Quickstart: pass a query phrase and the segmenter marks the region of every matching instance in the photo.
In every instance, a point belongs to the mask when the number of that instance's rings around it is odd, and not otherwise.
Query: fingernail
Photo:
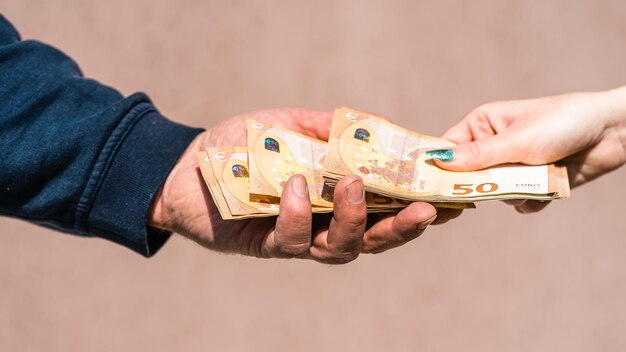
[[[427,220],[418,224],[417,225],[417,230],[421,231],[426,229],[437,217],[436,213],[434,216],[433,216]]]
[[[346,190],[347,192],[347,199],[349,203],[355,204],[359,204],[363,201],[364,197],[364,191],[362,182],[360,180],[356,181],[355,181],[349,185],[348,185]]]
[[[307,198],[308,196],[308,190],[305,178],[301,175],[297,175],[293,180],[292,182],[292,186],[291,186],[294,193],[295,194],[300,198]]]
[[[426,152],[427,156],[436,160],[442,161],[446,162],[451,161],[454,159],[454,150],[452,149],[438,149],[436,150],[431,150]]]

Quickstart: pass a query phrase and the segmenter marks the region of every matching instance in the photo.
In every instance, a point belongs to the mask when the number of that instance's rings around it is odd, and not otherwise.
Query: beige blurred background
[[[537,216],[522,216],[501,203],[483,204],[447,225],[430,228],[421,238],[399,249],[376,256],[365,255],[347,266],[333,267],[302,261],[262,260],[217,254],[176,236],[151,260],[111,243],[60,234],[16,220],[0,218],[0,351],[444,351],[626,351],[626,218],[622,201],[626,197],[624,168],[574,192],[571,200],[556,202]],[[491,0],[469,1],[326,1],[252,1],[146,0],[138,1],[2,0],[0,10],[28,38],[35,38],[59,47],[78,61],[87,75],[129,93],[145,90],[164,114],[186,124],[209,127],[229,115],[267,107],[305,107],[328,110],[342,105],[389,114],[402,126],[437,136],[475,106],[493,100],[533,97],[572,91],[600,90],[626,84],[626,3],[622,1],[513,1]]]

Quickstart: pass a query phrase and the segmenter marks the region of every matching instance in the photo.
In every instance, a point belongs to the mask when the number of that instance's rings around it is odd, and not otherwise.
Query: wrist
[[[181,202],[181,195],[177,191],[187,183],[194,182],[195,178],[189,176],[194,174],[197,167],[196,157],[196,153],[203,150],[203,146],[210,131],[206,131],[198,134],[181,155],[167,177],[165,181],[154,197],[148,212],[148,217],[147,222],[148,226],[172,232],[177,232],[176,221],[176,210],[181,204],[175,204]]]
[[[156,195],[155,195],[148,212],[147,222],[148,226],[159,229],[164,230],[169,230],[165,225],[163,207],[163,188],[165,187],[165,183],[158,191]]]

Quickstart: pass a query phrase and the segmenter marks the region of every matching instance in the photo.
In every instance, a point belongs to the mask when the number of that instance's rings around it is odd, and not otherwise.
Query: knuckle
[[[299,216],[292,216],[294,217],[283,218],[277,222],[274,241],[277,254],[281,257],[299,257],[307,254],[311,245],[311,230],[310,219],[305,217],[301,221]]]
[[[342,223],[348,228],[352,229],[361,227],[365,225],[367,221],[367,214],[364,210],[363,212],[356,212],[350,213],[340,219],[335,219],[338,220]]]
[[[329,243],[327,249],[331,256],[339,257],[343,257],[353,255],[357,256],[360,251],[362,247],[363,239],[364,234],[352,233],[351,232],[350,237],[345,236],[340,240],[333,243]]]
[[[281,210],[278,217],[278,221],[287,223],[293,225],[303,224],[311,221],[311,215],[310,211],[303,207],[292,206],[286,205],[288,206],[282,206]]]
[[[312,218],[310,214],[306,214],[295,212],[291,212],[279,215],[278,219],[276,223],[276,231],[282,234],[288,234],[287,239],[295,235],[291,234],[305,234],[310,232],[311,226],[311,220]],[[282,238],[284,236],[279,236]]]
[[[471,124],[473,125],[483,123],[484,123],[486,119],[488,121],[489,116],[487,112],[492,108],[493,103],[487,103],[479,106],[473,110],[468,114],[467,121]]]
[[[282,257],[292,258],[296,257],[300,257],[305,255],[309,252],[310,244],[306,243],[300,243],[298,244],[293,244],[278,246],[278,251]]]
[[[330,251],[326,251],[317,254],[312,257],[317,261],[325,264],[334,265],[341,265],[346,264],[355,260],[360,255],[360,250],[353,252],[346,252],[334,253]]]
[[[475,142],[473,142],[465,145],[468,153],[470,157],[474,160],[478,161],[481,160],[482,153],[481,148],[479,143]]]
[[[424,233],[426,229],[425,227],[420,227],[423,225],[417,225],[414,231],[411,231],[403,233],[400,236],[401,241],[398,241],[397,246],[415,239],[420,236]]]
[[[502,102],[498,101],[489,101],[491,102],[484,103],[479,106],[476,110],[479,114],[485,117],[490,117],[488,116],[495,111],[499,106],[501,106]]]
[[[626,164],[626,149],[622,148],[616,148],[617,152],[614,159],[608,161],[607,169],[610,171],[614,170],[620,167],[625,164]]]
[[[331,264],[340,265],[346,264],[353,261],[359,256],[359,252],[353,253],[355,252],[347,252],[339,255],[336,255],[330,258]]]

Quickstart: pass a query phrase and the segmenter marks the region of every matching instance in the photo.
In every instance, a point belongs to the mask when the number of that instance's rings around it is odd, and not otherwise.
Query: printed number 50
[[[474,192],[475,191],[479,193],[488,193],[497,191],[498,187],[497,183],[484,183],[479,185],[474,189],[474,184],[455,184],[454,187],[453,195],[466,195]]]

